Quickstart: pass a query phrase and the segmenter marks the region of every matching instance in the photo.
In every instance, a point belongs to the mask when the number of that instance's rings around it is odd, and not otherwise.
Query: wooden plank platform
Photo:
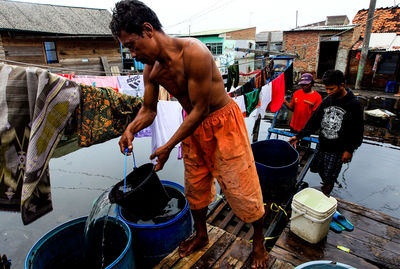
[[[301,239],[289,230],[289,226],[285,228],[269,255],[277,259],[288,263],[294,266],[310,261],[317,260],[330,260],[347,264],[359,268],[400,268],[400,220],[368,208],[339,199],[338,199],[338,211],[342,213],[355,227],[353,232],[344,231],[339,234],[329,230],[327,237],[317,244],[311,244]],[[343,251],[337,248],[337,246],[343,246],[351,250],[349,253]]]
[[[350,265],[359,268],[384,268],[400,268],[400,220],[367,208],[337,198],[339,211],[354,224],[355,228],[352,232],[343,231],[339,234],[329,231],[327,237],[317,244],[311,244],[303,240],[291,232],[288,224],[269,254],[269,260],[268,269],[291,269],[305,262],[317,260],[330,260]],[[164,259],[155,268],[163,269],[168,268],[250,268],[252,246],[247,236],[241,237],[215,226],[208,224],[209,238],[210,242],[207,246],[185,258],[180,258],[177,249]],[[349,253],[340,250],[336,246],[343,246],[350,249]]]
[[[251,258],[252,246],[250,241],[236,236],[220,228],[208,224],[209,240],[209,244],[205,247],[186,257],[180,259],[178,252],[178,248],[176,249],[159,263],[154,269],[163,269],[170,268],[183,269],[194,268],[198,269],[213,268],[251,268]],[[268,268],[281,269],[290,269],[294,267],[286,262],[278,260],[274,257],[270,257]]]

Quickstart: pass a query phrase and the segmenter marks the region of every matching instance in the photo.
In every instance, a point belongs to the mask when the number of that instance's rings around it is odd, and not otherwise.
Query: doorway
[[[323,41],[325,42],[320,42],[320,48],[318,65],[317,78],[322,78],[323,74],[328,70],[336,68],[335,67],[339,44],[339,42],[337,41]]]

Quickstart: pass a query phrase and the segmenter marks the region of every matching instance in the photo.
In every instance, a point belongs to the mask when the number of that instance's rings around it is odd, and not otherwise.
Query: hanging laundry
[[[74,76],[75,75],[67,74],[56,74],[58,75],[66,78],[70,80],[72,80],[72,79]]]
[[[147,127],[143,129],[134,135],[135,138],[152,137],[152,130],[150,126],[148,127]]]
[[[251,78],[249,81],[253,92],[253,88],[254,90],[256,87],[255,77]]]
[[[126,127],[135,117],[143,103],[143,98],[134,97],[116,92],[111,88],[97,88],[87,85],[81,84],[81,101],[77,111],[78,133],[78,145],[85,147],[95,144],[107,141],[120,135],[123,133]]]
[[[254,82],[254,78],[251,79],[251,80],[246,82],[242,87],[242,94],[245,94],[253,91],[254,89],[254,87],[251,82],[252,79]]]
[[[0,136],[1,140],[0,161],[2,172],[0,176],[0,210],[21,211],[22,221],[26,225],[52,210],[48,164],[52,154],[61,136],[67,121],[78,105],[80,97],[79,85],[67,79],[39,68],[27,68],[0,64]]]
[[[95,83],[95,87],[110,87],[117,90],[118,92],[118,81],[116,76],[86,76],[78,75],[74,77],[73,76],[72,80],[78,83],[88,85],[93,85],[93,83]]]
[[[230,92],[232,86],[232,84],[235,89],[238,86],[239,82],[239,65],[238,61],[235,61],[234,64],[229,66],[228,69],[227,88],[227,92]]]
[[[243,86],[240,86],[238,87],[233,91],[229,93],[229,96],[234,97],[238,96],[243,95]]]
[[[153,122],[151,126],[152,130],[152,153],[158,148],[166,144],[168,141],[177,130],[183,121],[182,107],[178,101],[159,101],[157,105],[157,115]],[[179,143],[177,146],[181,145]]]
[[[143,97],[144,95],[144,88],[143,75],[133,75],[129,76],[118,76],[117,78],[119,86],[119,91],[122,93],[132,96],[139,97]]]
[[[160,84],[159,89],[159,95],[158,100],[170,101],[168,100],[172,99],[169,97],[171,97],[167,90],[162,86]]]
[[[242,113],[245,113],[246,111],[246,107],[245,100],[243,95],[241,95],[239,96],[231,98],[236,102],[240,109]]]
[[[246,116],[248,117],[255,109],[259,104],[259,97],[260,89],[255,89],[254,91],[250,93],[247,93],[243,96],[245,97],[246,109]]]
[[[285,92],[291,90],[293,87],[293,65],[291,64],[286,70],[275,79],[272,82],[272,97],[271,101],[269,105],[269,108],[271,112],[275,112],[279,110],[284,102]]]
[[[265,116],[266,110],[271,100],[272,94],[272,82],[267,83],[269,84],[264,85],[261,89],[260,96],[261,106],[258,108],[257,115],[261,115],[262,119]]]
[[[261,73],[255,77],[255,88],[257,88],[257,89],[262,87],[262,73]]]

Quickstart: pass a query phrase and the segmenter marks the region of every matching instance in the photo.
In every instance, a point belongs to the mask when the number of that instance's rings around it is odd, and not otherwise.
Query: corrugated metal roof
[[[371,33],[369,44],[369,50],[374,51],[372,50],[386,51],[390,50],[393,45],[393,43],[397,38],[396,33]],[[352,49],[355,50],[362,49],[363,43],[362,39],[354,45]]]
[[[358,25],[353,24],[351,25],[327,25],[303,27],[295,28],[288,31],[342,31],[351,29],[357,26]]]
[[[111,20],[111,13],[105,9],[100,9],[60,6],[54,5],[7,1],[0,1],[0,30],[8,30],[63,34],[74,35],[111,35],[109,24]]]

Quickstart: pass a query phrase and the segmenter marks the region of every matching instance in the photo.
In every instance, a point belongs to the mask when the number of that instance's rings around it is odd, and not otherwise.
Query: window
[[[207,48],[210,50],[213,55],[221,55],[222,53],[222,43],[206,43]]]
[[[48,64],[53,63],[58,63],[58,59],[55,44],[55,42],[44,42],[45,49],[47,62]]]

